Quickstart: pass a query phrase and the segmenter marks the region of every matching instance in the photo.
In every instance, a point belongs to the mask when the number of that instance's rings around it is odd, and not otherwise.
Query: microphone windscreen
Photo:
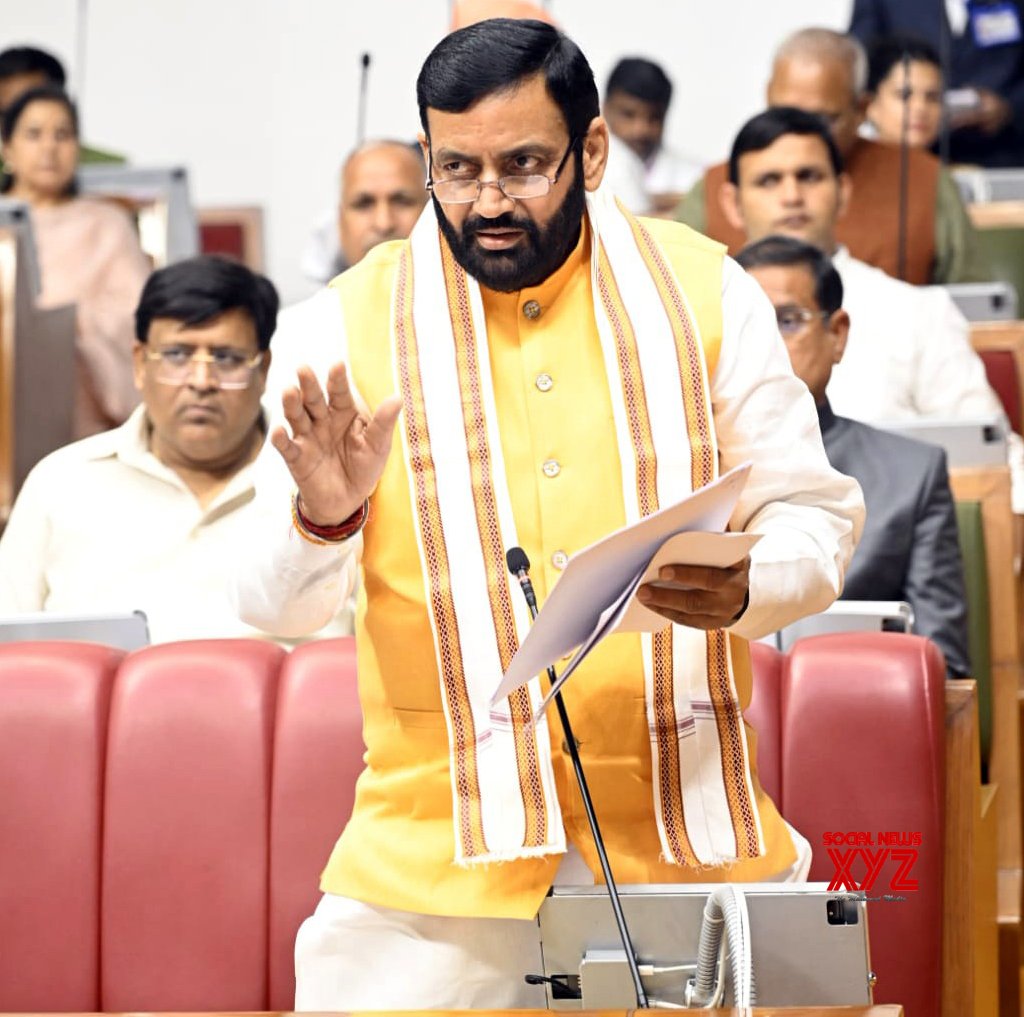
[[[361,57],[361,64],[363,68],[368,68],[371,62],[371,56],[369,52],[364,52]]]
[[[516,546],[509,549],[506,553],[506,558],[507,566],[513,575],[517,575],[521,572],[528,572],[530,565],[528,557],[525,552],[521,547]]]

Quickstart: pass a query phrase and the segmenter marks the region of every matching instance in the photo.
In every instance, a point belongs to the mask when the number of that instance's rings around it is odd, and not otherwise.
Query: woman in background
[[[869,48],[868,105],[866,112],[866,126],[870,137],[891,144],[900,144],[906,115],[907,144],[912,147],[931,149],[937,141],[941,130],[943,113],[943,76],[939,56],[928,43],[908,36],[890,36],[877,39]]]
[[[79,158],[78,121],[75,105],[60,88],[45,86],[26,91],[5,110],[0,128],[5,172],[0,188],[5,196],[29,204],[41,278],[40,307],[76,304],[78,377],[74,421],[76,438],[122,424],[138,401],[132,378],[133,314],[150,267],[127,213],[107,201],[76,195],[75,178]]]

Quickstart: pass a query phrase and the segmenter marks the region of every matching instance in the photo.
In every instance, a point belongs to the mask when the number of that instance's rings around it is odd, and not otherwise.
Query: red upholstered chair
[[[319,898],[318,879],[334,843],[352,811],[356,779],[363,766],[362,715],[358,699],[354,638],[309,643],[294,650],[285,661],[280,680],[274,747],[274,774],[271,794],[269,956],[269,1007],[273,1010],[290,1010],[294,1002],[294,941],[299,925],[312,912]]]
[[[284,651],[269,643],[239,640],[189,642],[154,646],[133,654],[122,665],[111,705],[105,811],[105,844],[103,864],[101,1004],[104,1011],[175,1010],[266,1010],[270,794],[276,687]]]
[[[0,1011],[94,1011],[99,1009],[99,955],[101,835],[101,798],[108,705],[120,651],[94,645],[66,643],[13,643],[0,645]]]
[[[912,874],[920,889],[902,894],[906,899],[868,904],[873,968],[878,975],[875,1002],[903,1003],[907,1017],[938,1017],[942,969],[944,797],[944,665],[937,647],[921,637],[883,633],[852,633],[802,639],[791,649],[784,677],[782,699],[781,811],[810,842],[815,852],[809,879],[831,881],[836,869],[822,841],[825,831],[871,831],[876,839],[880,831],[920,833],[919,856]],[[896,866],[890,860],[871,896],[885,895]],[[863,878],[864,866],[855,864],[850,871],[856,879]]]
[[[243,260],[245,249],[243,229],[240,223],[212,223],[210,224],[200,224],[200,248],[204,254],[217,254],[227,256],[239,261]]]
[[[115,650],[64,644],[0,645],[0,1010],[286,1010],[292,1001],[292,948],[295,930],[317,901],[317,877],[352,805],[363,750],[352,641],[309,644],[286,657],[275,645],[246,641],[194,642],[151,647],[123,659]],[[879,978],[875,1000],[904,1002],[908,1017],[934,1017],[938,1012],[942,925],[943,666],[936,650],[918,637],[859,633],[803,640],[786,659],[767,646],[754,646],[755,686],[748,717],[757,730],[761,782],[816,850],[811,879],[830,880],[834,868],[821,843],[825,830],[911,831],[923,834],[915,875],[921,888],[904,902],[870,905],[872,956]]]
[[[983,361],[989,382],[1000,398],[1014,431],[1022,433],[1024,413],[1024,322],[1020,321],[972,322],[970,336],[972,345]]]
[[[204,254],[220,254],[235,259],[256,272],[262,272],[264,257],[263,226],[263,211],[256,206],[237,207],[201,208],[196,210],[199,234],[200,248]]]
[[[1022,429],[1022,396],[1017,363],[1014,354],[1008,350],[990,350],[980,350],[979,355],[984,365],[988,381],[998,396],[1006,413],[1012,429],[1019,434]]]

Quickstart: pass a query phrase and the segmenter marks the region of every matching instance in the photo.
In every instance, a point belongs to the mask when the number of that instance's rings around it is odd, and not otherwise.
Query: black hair
[[[21,116],[29,105],[36,101],[49,101],[58,103],[64,107],[71,118],[76,138],[79,132],[79,122],[77,109],[73,101],[59,85],[47,84],[30,89],[18,96],[4,112],[0,118],[0,140],[9,141]]]
[[[839,274],[829,257],[817,247],[802,240],[786,236],[771,235],[749,245],[739,252],[736,260],[746,270],[765,266],[802,267],[809,271],[814,281],[816,302],[822,311],[832,315],[842,307],[843,285]]]
[[[671,100],[673,85],[660,65],[643,58],[630,57],[621,59],[614,67],[607,81],[605,92],[606,100],[614,92],[619,91],[667,110]]]
[[[941,71],[941,62],[937,51],[925,40],[909,35],[893,35],[875,38],[868,47],[868,71],[867,92],[876,93],[880,85],[889,75],[895,66],[901,62],[904,57],[911,61],[931,64]]]
[[[63,88],[66,82],[65,71],[60,61],[50,53],[37,48],[24,46],[26,47],[11,47],[0,52],[0,81],[22,75],[41,74],[46,77],[47,82]]]
[[[417,96],[421,125],[429,139],[427,108],[459,114],[485,96],[512,89],[524,79],[543,72],[548,93],[563,115],[569,135],[580,148],[591,122],[600,112],[599,97],[591,68],[579,47],[565,35],[549,24],[537,20],[498,18],[479,22],[449,34],[427,56],[417,80]]]
[[[219,255],[200,255],[157,270],[148,279],[143,289],[135,314],[136,336],[141,343],[147,342],[152,320],[159,318],[170,318],[188,326],[202,325],[235,308],[247,311],[254,325],[259,349],[265,351],[275,330],[279,303],[278,293],[270,280],[252,271],[240,263]]]
[[[734,140],[729,159],[729,180],[734,184],[739,184],[739,160],[745,153],[763,151],[780,138],[789,134],[818,136],[827,147],[833,170],[837,176],[843,172],[843,161],[827,123],[821,116],[793,107],[771,107],[766,111],[753,117],[744,124]]]
[[[6,109],[0,117],[0,140],[8,143],[15,130],[18,122],[28,106],[37,101],[55,102],[63,106],[71,120],[75,137],[79,138],[79,120],[76,106],[61,86],[48,84],[28,90],[17,97]],[[14,177],[5,169],[0,178],[0,193],[8,192],[14,181]],[[77,183],[73,178],[69,185],[67,194],[77,193]]]

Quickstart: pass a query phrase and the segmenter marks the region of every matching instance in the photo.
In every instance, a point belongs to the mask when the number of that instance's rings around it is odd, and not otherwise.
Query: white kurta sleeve
[[[354,588],[361,545],[360,536],[338,544],[316,545],[298,534],[292,519],[294,484],[278,451],[267,441],[255,463],[256,505],[246,532],[241,533],[232,585],[232,598],[241,620],[278,637],[293,638],[311,634],[329,622]],[[282,421],[281,392],[294,382],[296,367],[308,363],[322,381],[330,365],[346,358],[347,347],[339,298],[333,291],[324,290],[282,315],[271,345],[272,361],[264,404],[271,429]]]
[[[750,459],[754,465],[731,520],[731,528],[763,535],[751,554],[749,606],[732,631],[748,638],[757,638],[827,607],[841,592],[844,573],[863,525],[864,505],[858,482],[831,469],[823,447],[814,403],[805,385],[794,375],[776,324],[773,308],[754,280],[729,258],[723,270],[723,337],[718,363],[711,379],[712,402],[722,472]]]

